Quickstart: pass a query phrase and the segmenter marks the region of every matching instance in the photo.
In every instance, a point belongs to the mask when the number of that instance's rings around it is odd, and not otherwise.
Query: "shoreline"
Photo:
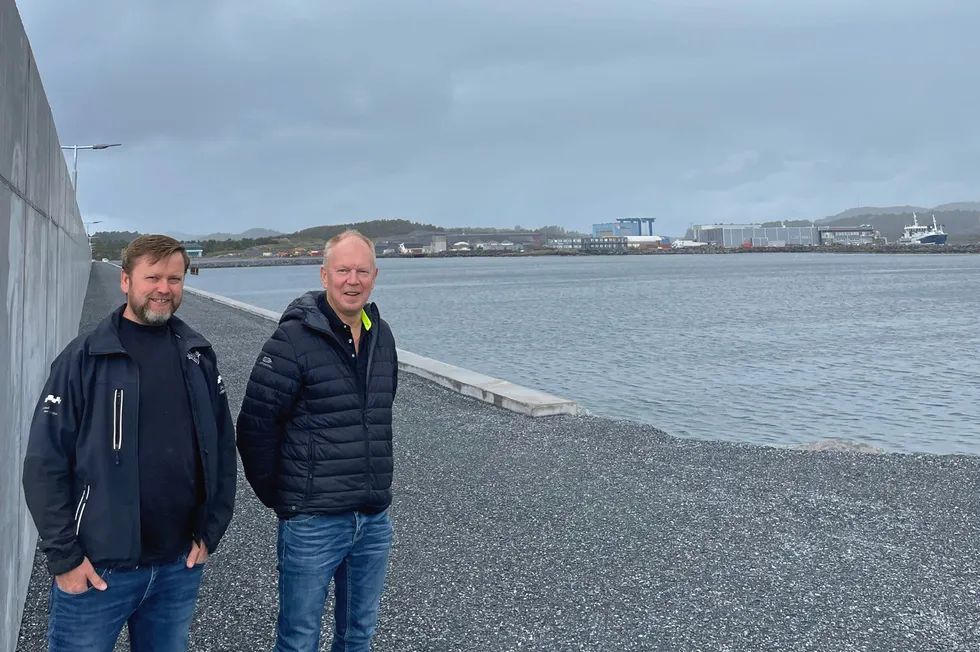
[[[947,245],[940,247],[915,247],[899,245],[861,247],[812,247],[808,246],[727,248],[713,247],[686,247],[674,249],[647,249],[623,251],[537,250],[519,252],[509,251],[465,252],[447,252],[429,254],[377,255],[378,260],[423,258],[430,259],[557,257],[713,255],[786,254],[836,254],[917,255],[980,255],[980,244],[965,245]],[[244,267],[268,267],[298,265],[321,265],[320,257],[291,257],[287,258],[223,256],[208,258],[192,259],[192,266],[201,269]]]

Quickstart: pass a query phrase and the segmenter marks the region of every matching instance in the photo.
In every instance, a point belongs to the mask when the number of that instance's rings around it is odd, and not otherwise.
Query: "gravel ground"
[[[400,381],[396,409],[395,546],[374,649],[378,651],[495,650],[846,651],[980,650],[980,457],[802,451],[673,438],[649,426],[589,417],[525,418],[455,394],[406,374]],[[275,521],[241,478],[236,515],[218,553],[209,561],[192,635],[191,650],[271,650],[276,613]],[[269,322],[187,294],[179,314],[213,341],[236,413],[253,357],[274,326]],[[18,651],[44,650],[48,579],[36,563]],[[118,270],[97,264],[93,272],[83,324],[91,324],[118,302]]]

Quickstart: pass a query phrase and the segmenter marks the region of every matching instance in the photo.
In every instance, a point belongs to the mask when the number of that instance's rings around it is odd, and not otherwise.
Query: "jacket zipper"
[[[370,349],[369,351],[365,377],[365,385],[364,389],[365,395],[365,400],[368,393],[368,380],[370,376],[373,359],[373,355],[377,344],[378,337],[376,333],[372,339]],[[365,401],[365,411],[366,409],[366,399]]]
[[[76,537],[79,533],[82,519],[90,492],[90,485],[86,485],[79,500],[75,515],[76,525]]]
[[[367,422],[367,407],[372,364],[374,352],[380,335],[377,331],[371,339],[368,355],[368,359],[365,372],[363,393],[362,400],[362,423],[364,431],[365,447],[365,457],[366,461],[365,470],[366,489],[371,490],[370,435]]]
[[[115,464],[118,466],[121,462],[121,457],[120,452],[122,447],[123,437],[123,415],[124,391],[120,389],[114,390],[113,413],[113,439],[112,446],[115,457]]]

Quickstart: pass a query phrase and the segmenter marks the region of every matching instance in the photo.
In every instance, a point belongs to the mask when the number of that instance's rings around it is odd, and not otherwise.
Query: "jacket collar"
[[[324,291],[308,291],[293,301],[282,314],[279,324],[292,320],[298,320],[306,327],[321,333],[335,337],[330,320],[335,320],[338,324],[342,323],[339,317],[327,304]],[[362,314],[362,323],[366,330],[372,330],[380,321],[380,315],[376,304],[372,302],[365,305]]]
[[[88,354],[95,355],[123,354],[127,353],[119,337],[119,325],[126,307],[124,303],[107,316],[95,329],[89,339],[88,346]],[[186,350],[197,348],[211,348],[211,343],[176,316],[172,316],[169,322],[170,328]]]
[[[342,331],[345,327],[345,323],[327,301],[325,292],[318,292],[315,296],[317,307],[326,318],[329,326],[336,331]],[[361,323],[365,330],[369,331],[373,325],[373,321],[368,313],[375,308],[374,303],[368,303],[361,311]],[[312,326],[313,321],[307,317]]]

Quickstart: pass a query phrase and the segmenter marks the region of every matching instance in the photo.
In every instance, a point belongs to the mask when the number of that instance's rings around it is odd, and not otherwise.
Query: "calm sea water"
[[[678,436],[790,445],[836,437],[901,452],[980,453],[980,256],[918,255],[749,254],[739,255],[532,258],[416,259],[382,260],[374,297],[403,349],[573,399],[595,414],[651,423]],[[320,288],[317,266],[204,270],[187,284],[279,312],[302,291]]]

